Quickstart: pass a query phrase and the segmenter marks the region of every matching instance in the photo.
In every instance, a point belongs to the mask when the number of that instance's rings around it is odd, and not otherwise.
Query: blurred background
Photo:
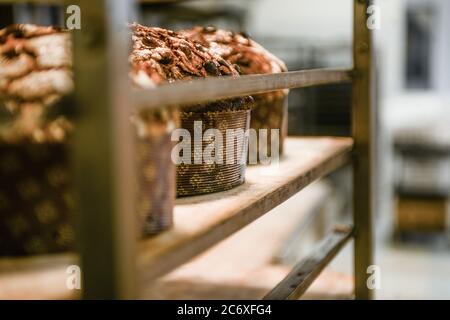
[[[379,7],[380,28],[374,31],[375,50],[377,122],[376,255],[375,262],[381,269],[381,288],[376,291],[376,297],[382,299],[450,299],[450,250],[448,198],[450,187],[450,2],[446,0],[376,0],[374,4]],[[245,292],[270,287],[270,278],[276,278],[310,250],[318,238],[322,238],[336,220],[347,221],[351,219],[351,205],[350,168],[344,168],[325,180],[316,183],[274,210],[263,218],[166,277],[165,287],[153,292],[169,291],[172,297],[188,297],[198,291],[211,297],[225,297],[236,298],[224,283],[242,287],[241,295],[245,298]],[[245,32],[284,61],[290,70],[325,67],[352,67],[352,0],[234,0],[195,0],[142,5],[143,11],[137,18],[142,24],[178,29],[198,25],[210,25]],[[289,98],[289,134],[294,135],[351,135],[351,84],[340,84],[291,91]],[[309,297],[324,298],[344,298],[351,290],[352,250],[348,247],[327,269],[310,291]],[[5,25],[10,21],[44,24],[62,24],[65,13],[55,7],[23,5],[0,8],[0,21]],[[257,255],[251,262],[247,258],[250,252]]]

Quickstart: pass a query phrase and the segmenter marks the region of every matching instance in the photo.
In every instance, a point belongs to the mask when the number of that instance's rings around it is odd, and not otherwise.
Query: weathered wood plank
[[[143,299],[155,300],[259,300],[284,277],[290,272],[290,266],[267,264],[251,271],[245,270],[237,269],[232,273],[212,278],[205,278],[204,274],[195,270],[183,270],[185,274],[179,273],[175,276],[170,275],[157,280],[149,289]],[[353,299],[353,276],[349,275],[325,270],[314,282],[305,294],[301,296],[301,300],[348,300]],[[217,264],[209,266],[213,269]]]
[[[67,275],[66,271],[68,267],[77,263],[77,257],[73,254],[59,254],[55,255],[49,255],[21,258],[0,258],[0,300],[11,299],[72,299],[78,297],[82,293],[78,290],[69,290],[66,285]]]
[[[350,161],[350,156],[352,148],[352,140],[347,138],[288,138],[286,147],[287,153],[280,163],[279,172],[275,175],[266,175],[262,172],[260,167],[250,167],[247,171],[245,184],[237,188],[225,192],[189,198],[179,199],[175,211],[175,227],[167,232],[142,242],[138,259],[138,267],[140,271],[141,279],[140,283],[144,285],[155,278],[170,271],[242,228],[280,204],[312,182]]]
[[[155,237],[144,240],[140,243],[138,258],[139,275],[143,289],[152,280],[171,271],[230,235],[242,228],[280,204],[312,182],[350,161],[353,140],[346,138],[287,138],[286,155],[282,160],[277,175],[264,175],[260,167],[252,166],[247,171],[245,185],[229,191],[202,196],[178,199],[174,215],[174,228]],[[67,266],[77,263],[77,256],[68,254],[43,257],[19,259],[0,259],[0,297],[3,298],[9,292],[14,292],[14,297],[18,297],[22,289],[26,298],[45,298],[59,296],[63,298],[76,296],[76,292],[69,291],[65,286]],[[17,281],[12,283],[9,276],[14,269]],[[21,281],[21,276],[31,281]],[[8,291],[14,286],[13,291]]]

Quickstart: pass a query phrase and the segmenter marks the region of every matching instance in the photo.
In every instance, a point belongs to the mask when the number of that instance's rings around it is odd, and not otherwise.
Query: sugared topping
[[[195,28],[179,31],[179,34],[199,43],[203,46],[207,47],[212,54],[220,56],[227,61],[240,67],[241,74],[259,74],[278,73],[288,71],[284,63],[253,40],[245,33],[235,33],[231,31],[220,29],[213,27],[193,27]]]
[[[70,34],[53,27],[43,27],[32,25],[14,25],[0,30],[0,111],[5,119],[0,127],[0,140],[12,142],[22,141],[41,142],[62,141],[72,129],[71,123],[63,117],[48,119],[48,114],[58,114],[58,112],[49,112],[49,108],[59,102],[63,97],[72,92],[74,87],[72,69],[72,47]],[[132,38],[132,51],[129,58],[131,67],[130,76],[135,85],[142,88],[150,88],[164,83],[197,78],[224,76],[239,76],[238,67],[210,50],[200,42],[191,40],[185,36],[170,30],[154,27],[145,27],[138,24],[131,24]],[[224,100],[216,103],[193,106],[186,109],[191,111],[228,109],[239,108],[251,104],[251,97]],[[171,110],[166,117],[164,112],[151,114],[152,118],[162,122],[175,118],[174,114]],[[221,30],[206,29],[213,34]]]
[[[239,72],[233,64],[214,54],[200,43],[191,40],[175,32],[157,27],[146,27],[135,23],[130,25],[132,32],[132,40],[133,48],[130,56],[131,72],[131,77],[134,84],[141,88],[151,88],[166,83],[182,80],[189,80],[197,78],[228,76],[239,76]],[[252,106],[253,100],[250,96],[240,98],[228,99],[210,103],[182,107],[185,112],[213,112],[246,108]],[[143,112],[137,117],[132,117],[140,129],[139,134],[143,136],[150,133],[151,128],[147,127],[149,114]],[[155,115],[150,115],[153,120]]]
[[[74,86],[71,68],[72,62],[70,35],[53,27],[44,27],[28,25],[13,25],[0,30],[0,98],[4,104],[2,112],[8,112],[10,116],[6,116],[6,122],[2,123],[0,134],[0,140],[12,142],[28,140],[34,142],[61,141],[72,128],[71,124],[65,119],[61,117],[50,120],[44,118],[47,108],[55,104],[64,96],[72,92]]]
[[[135,23],[130,25],[133,33],[133,49],[130,57],[130,61],[132,68],[132,77],[138,86],[150,87],[167,82],[213,76],[238,76],[239,74],[232,64],[227,62],[211,53],[201,43],[196,43],[177,33],[169,30],[155,27],[146,27]],[[149,79],[144,79],[146,75]]]

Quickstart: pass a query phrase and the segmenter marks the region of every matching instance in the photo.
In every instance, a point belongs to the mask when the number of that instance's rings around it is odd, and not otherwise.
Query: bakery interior
[[[0,218],[0,258],[0,299],[142,298],[147,299],[338,299],[450,299],[450,253],[449,220],[450,152],[450,2],[445,0],[280,0],[188,0],[106,1],[72,1],[80,7],[81,29],[65,30],[71,14],[78,14],[57,1],[0,1],[0,91],[1,149]],[[207,165],[173,165],[168,130],[178,121],[190,128],[201,118],[213,125],[279,127],[283,144],[279,171],[269,174],[258,171],[261,165],[241,164],[210,171]],[[251,56],[220,56],[222,49],[205,41],[220,41],[223,29]],[[159,51],[149,57],[145,47],[161,47],[161,39],[172,39],[177,45],[168,58]],[[201,88],[166,79],[172,76],[177,80],[204,78],[204,97],[200,97]],[[254,93],[256,98],[230,96],[239,90],[240,83]],[[20,76],[10,76],[13,62],[24,57]],[[127,77],[140,89],[137,99],[131,97]],[[13,29],[12,24],[38,25],[42,29]],[[132,56],[127,52],[130,28],[133,34]],[[110,31],[122,22],[135,23],[124,29]],[[35,118],[51,122],[36,130]],[[74,48],[74,62],[61,58]],[[139,216],[122,214],[138,206]],[[176,106],[184,93],[188,106]],[[377,19],[371,27],[361,17]],[[258,115],[249,105],[255,105],[265,112]],[[133,109],[134,102],[146,108]],[[78,271],[84,276],[79,284]]]

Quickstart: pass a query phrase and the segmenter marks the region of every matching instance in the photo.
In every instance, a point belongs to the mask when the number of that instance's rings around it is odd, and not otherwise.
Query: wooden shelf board
[[[4,258],[0,259],[0,300],[4,300],[9,299],[13,300],[18,299],[41,299],[45,300],[56,299],[73,299],[79,297],[80,290],[69,290],[66,285],[68,274],[66,273],[67,267],[77,263],[77,258],[75,254],[57,254],[55,255],[50,255],[22,258]]]
[[[174,213],[174,228],[159,235],[142,241],[140,245],[137,264],[141,277],[139,282],[144,290],[154,279],[171,271],[242,228],[288,199],[312,182],[329,173],[351,160],[352,140],[348,138],[322,138],[287,138],[286,145],[287,154],[281,160],[277,174],[268,174],[258,166],[250,166],[247,171],[245,184],[232,190],[214,194],[178,199]],[[44,257],[17,259],[0,259],[0,298],[18,298],[24,293],[23,298],[65,298],[76,297],[79,292],[68,290],[65,286],[67,266],[78,263],[75,255],[65,254]]]
[[[352,147],[352,140],[348,138],[288,138],[285,145],[287,152],[280,162],[279,168],[276,174],[267,174],[258,166],[249,167],[246,174],[246,183],[238,188],[219,193],[201,196],[178,199],[174,214],[175,227],[171,230],[142,242],[138,262],[138,266],[141,276],[140,282],[145,286],[148,282],[172,270],[242,228],[280,204],[314,181],[336,169],[350,160]]]
[[[291,269],[289,266],[279,265],[266,265],[252,271],[240,274],[240,269],[236,271],[237,276],[226,275],[212,279],[200,273],[186,272],[186,275],[178,274],[176,276],[164,277],[154,282],[152,286],[148,288],[143,298],[147,300],[260,300],[284,277],[288,274]],[[353,276],[328,270],[322,273],[300,299],[303,300],[348,300],[353,299]]]

